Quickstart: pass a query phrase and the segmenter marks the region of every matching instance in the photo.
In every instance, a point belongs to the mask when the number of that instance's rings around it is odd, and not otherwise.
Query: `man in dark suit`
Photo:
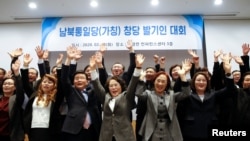
[[[81,141],[85,140],[90,141],[98,141],[100,131],[101,123],[101,111],[99,103],[96,97],[91,88],[87,79],[87,75],[82,71],[76,71],[73,75],[73,85],[71,84],[69,71],[70,73],[70,62],[74,56],[74,52],[70,46],[67,50],[67,57],[65,63],[62,67],[62,76],[63,90],[67,101],[68,107],[68,112],[65,119],[62,129],[64,136],[65,141]]]

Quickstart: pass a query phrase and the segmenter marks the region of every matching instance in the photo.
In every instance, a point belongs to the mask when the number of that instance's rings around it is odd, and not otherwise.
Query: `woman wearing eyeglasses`
[[[13,77],[7,77],[3,79],[2,88],[3,92],[0,96],[0,141],[23,141],[24,136],[24,132],[22,124],[22,113],[23,111],[22,106],[24,99],[24,94],[21,83],[21,78],[19,72],[20,63],[18,59],[17,62],[16,60],[12,65],[12,70],[14,74]]]

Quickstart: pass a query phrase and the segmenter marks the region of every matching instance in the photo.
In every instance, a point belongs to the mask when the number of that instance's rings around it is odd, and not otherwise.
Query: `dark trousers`
[[[0,141],[10,141],[10,136],[4,136],[0,135]]]
[[[77,134],[75,134],[63,133],[66,140],[64,141],[98,141],[99,139],[99,134],[97,134],[93,126],[92,125],[88,128],[90,129],[83,129]]]
[[[30,130],[29,137],[29,141],[52,141],[53,139],[51,137],[49,130],[49,128],[33,128]]]

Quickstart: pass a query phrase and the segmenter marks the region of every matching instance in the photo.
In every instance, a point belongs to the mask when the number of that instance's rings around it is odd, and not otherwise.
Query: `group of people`
[[[225,54],[220,50],[214,52],[214,64],[213,71],[211,74],[206,67],[199,67],[199,56],[192,50],[188,51],[192,58],[183,60],[181,64],[173,64],[167,73],[165,66],[166,61],[165,57],[153,56],[156,66],[143,66],[146,58],[143,54],[135,53],[132,40],[128,40],[126,46],[129,51],[129,55],[130,63],[126,72],[124,66],[119,62],[115,62],[111,68],[112,76],[108,75],[105,67],[104,56],[106,49],[105,44],[101,44],[99,50],[89,58],[89,62],[83,70],[77,69],[77,61],[83,57],[80,49],[70,46],[66,48],[66,57],[61,53],[56,60],[56,65],[51,68],[48,60],[49,56],[49,50],[43,50],[38,45],[35,49],[38,59],[38,70],[29,66],[33,58],[28,54],[23,54],[23,50],[19,48],[9,53],[11,60],[11,68],[9,72],[1,67],[0,72],[1,93],[0,98],[0,141],[7,141],[122,141],[169,141],[210,140],[211,134],[213,128],[228,130],[232,129],[239,130],[249,130],[250,124],[250,73],[249,58],[248,54],[250,50],[249,44],[242,44],[243,56],[232,56],[229,52]],[[136,108],[136,125],[134,130],[132,124],[132,110]],[[231,70],[231,61],[234,60],[239,64],[239,70]],[[187,74],[191,74],[188,80]]]

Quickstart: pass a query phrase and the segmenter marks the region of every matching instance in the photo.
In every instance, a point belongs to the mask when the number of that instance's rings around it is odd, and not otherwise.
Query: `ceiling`
[[[223,5],[217,6],[213,5],[213,0],[159,0],[159,6],[150,6],[150,0],[97,0],[99,3],[98,7],[94,8],[90,7],[89,4],[91,0],[0,0],[0,23],[32,22],[36,22],[40,21],[44,17],[74,17],[97,16],[111,16],[134,15],[172,15],[195,14],[199,14],[204,16],[204,19],[250,19],[250,0],[223,0]],[[37,3],[37,9],[33,10],[28,8],[28,1],[33,1]]]

